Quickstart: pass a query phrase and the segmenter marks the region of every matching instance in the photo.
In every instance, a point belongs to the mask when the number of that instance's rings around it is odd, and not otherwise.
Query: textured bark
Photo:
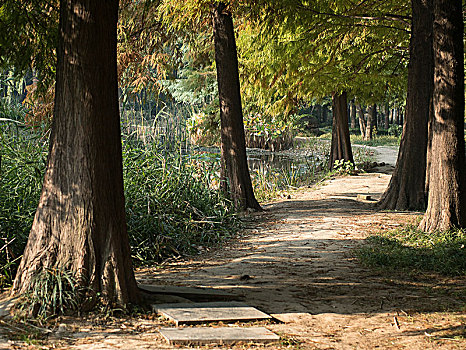
[[[428,207],[419,227],[425,231],[447,230],[453,227],[465,228],[466,224],[466,189],[464,129],[464,69],[463,36],[462,2],[458,0],[434,0],[434,59],[435,63],[434,76],[434,91],[433,95],[434,115],[432,122],[432,138],[430,162]]]
[[[89,294],[101,293],[109,302],[122,305],[139,301],[139,295],[132,267],[125,218],[117,79],[116,46],[116,29],[118,14],[118,1],[62,0],[60,4],[60,32],[58,53],[55,106],[47,168],[40,200],[28,242],[12,290],[12,294],[20,294],[27,289],[35,275],[45,268],[66,269],[73,272],[84,287],[89,288]]]
[[[363,108],[362,107],[360,104],[356,104],[356,109],[358,117],[360,130],[362,139],[365,140],[366,125]]]
[[[392,210],[424,210],[427,203],[425,188],[426,167],[427,131],[433,86],[433,52],[432,43],[433,17],[432,0],[412,0],[412,11],[413,15],[410,45],[410,60],[408,68],[408,88],[406,104],[406,114],[396,166],[389,185],[379,203],[380,208]]]
[[[354,129],[356,128],[356,109],[353,99],[350,103],[350,114],[351,128]]]
[[[243,119],[240,90],[237,54],[232,17],[223,3],[215,5],[212,12],[214,33],[215,52],[220,108],[221,130],[221,145],[222,189],[229,194],[235,206],[239,209],[251,209],[262,210],[254,195],[247,160]]]
[[[332,96],[333,108],[333,118],[332,137],[329,168],[333,169],[336,160],[342,160],[354,163],[350,140],[348,120],[347,99],[346,91],[340,94],[335,94]]]

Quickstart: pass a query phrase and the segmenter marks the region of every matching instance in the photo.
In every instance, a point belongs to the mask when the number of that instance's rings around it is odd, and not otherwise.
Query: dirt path
[[[369,234],[381,229],[389,229],[415,219],[416,214],[377,212],[369,201],[357,201],[357,194],[368,194],[377,199],[386,187],[390,176],[382,173],[371,173],[331,179],[317,187],[294,194],[291,199],[265,205],[267,211],[253,216],[249,225],[241,237],[218,248],[203,252],[198,257],[168,264],[162,269],[146,269],[138,272],[138,278],[141,283],[212,287],[241,294],[245,302],[275,316],[280,322],[265,323],[266,327],[282,336],[282,344],[266,347],[273,349],[293,348],[298,349],[466,349],[464,302],[465,281],[432,278],[428,276],[410,277],[400,274],[379,273],[362,267],[354,257],[354,251]],[[62,333],[57,333],[47,342],[60,348],[89,349],[148,349],[169,348],[156,331],[164,321],[142,317],[138,319],[115,321],[115,327],[109,330],[108,325],[99,327],[93,319],[83,325],[62,327]],[[463,299],[452,297],[453,287],[457,288]]]
[[[461,331],[465,321],[460,314],[440,313],[444,309],[458,306],[451,297],[439,295],[427,291],[438,286],[434,282],[444,283],[448,281],[413,280],[403,276],[388,276],[362,268],[354,258],[352,252],[370,232],[379,229],[388,229],[414,218],[416,214],[375,212],[371,204],[356,201],[357,194],[368,194],[377,198],[385,188],[389,179],[388,175],[377,173],[328,180],[319,188],[297,194],[291,199],[266,206],[268,213],[260,215],[257,219],[262,222],[261,227],[253,230],[235,244],[190,261],[172,265],[157,274],[156,279],[161,283],[190,285],[220,288],[242,294],[246,302],[272,314],[284,323],[268,325],[270,329],[298,341],[303,348],[338,349],[408,348],[413,349],[466,348],[466,340],[433,340],[434,336],[447,338],[455,335],[454,330]],[[139,276],[149,282],[154,275],[150,270]],[[399,324],[399,330],[394,323],[395,316]]]

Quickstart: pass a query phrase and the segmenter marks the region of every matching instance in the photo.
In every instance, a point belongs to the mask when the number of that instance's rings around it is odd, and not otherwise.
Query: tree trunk
[[[332,97],[333,107],[333,116],[332,139],[329,165],[330,169],[333,169],[336,160],[342,160],[354,163],[350,140],[348,120],[347,100],[347,96],[346,92],[339,94],[334,93]]]
[[[262,210],[254,195],[247,160],[243,119],[240,90],[237,54],[232,17],[230,12],[226,11],[226,5],[221,2],[214,6],[212,13],[213,21],[215,52],[220,108],[221,130],[221,145],[222,189],[226,191],[237,208],[243,210],[249,208]]]
[[[375,105],[374,105],[367,107],[367,119],[366,124],[365,139],[366,141],[374,139],[373,138],[373,134],[374,126],[376,122],[376,110]]]
[[[328,116],[328,109],[326,105],[322,105],[322,124],[325,125],[327,124]]]
[[[362,107],[359,103],[357,104],[356,105],[356,109],[358,117],[360,130],[362,139],[365,140],[366,138],[365,134],[366,130],[366,125],[364,116],[364,112]]]
[[[393,112],[394,114],[394,122],[396,125],[400,125],[399,112],[399,108],[394,108]]]
[[[385,105],[384,114],[384,129],[387,130],[389,129],[389,122],[390,124],[389,115],[389,108],[388,104]]]
[[[430,232],[437,230],[447,230],[453,227],[465,228],[466,224],[466,189],[464,129],[464,64],[462,2],[458,0],[434,0],[434,58],[435,62],[433,103],[434,107],[434,117],[432,123],[432,139],[430,163],[428,206],[420,226],[422,230]]]
[[[11,293],[17,295],[26,291],[33,282],[35,276],[45,269],[64,269],[73,273],[79,282],[91,295],[99,293],[109,302],[122,305],[139,301],[139,295],[132,267],[125,217],[117,78],[116,47],[116,28],[118,16],[118,1],[62,0],[60,4],[60,23],[56,86],[55,106],[47,168],[40,200],[28,242]]]
[[[322,106],[319,104],[315,104],[314,109],[315,107],[317,119],[319,123],[319,126],[321,126],[322,114]]]
[[[356,109],[355,104],[353,99],[350,103],[350,112],[351,128],[354,129],[356,128]]]
[[[408,88],[406,104],[406,116],[396,166],[389,185],[379,203],[380,208],[392,210],[424,210],[426,206],[425,178],[426,174],[426,155],[428,135],[427,130],[433,85],[433,66],[432,31],[433,17],[432,0],[412,0],[412,10],[413,14],[410,45],[410,59],[408,67]]]

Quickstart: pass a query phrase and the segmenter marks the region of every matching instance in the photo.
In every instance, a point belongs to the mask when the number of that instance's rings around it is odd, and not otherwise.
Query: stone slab
[[[218,290],[211,288],[188,287],[180,286],[169,286],[155,285],[139,284],[138,287],[143,290],[148,291],[149,293],[165,295],[172,295],[182,297],[194,301],[221,301],[232,300],[238,300],[240,297],[237,295]]]
[[[193,324],[210,322],[245,321],[271,319],[271,316],[255,308],[239,302],[209,302],[205,303],[186,303],[158,304],[152,305],[154,311],[157,313],[174,322],[177,326],[181,324]]]
[[[357,197],[358,200],[372,200],[372,199],[371,195],[362,194],[358,194]]]
[[[248,328],[230,327],[211,328],[205,327],[203,328],[185,328],[181,329],[167,328],[160,329],[160,332],[170,345],[206,345],[210,344],[227,345],[238,343],[269,343],[279,341],[279,336],[264,327],[252,327]]]

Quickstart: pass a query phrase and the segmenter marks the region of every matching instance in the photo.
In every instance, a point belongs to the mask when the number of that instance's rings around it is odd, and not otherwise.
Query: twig
[[[400,326],[396,316],[394,316],[394,323],[397,329],[400,330]]]

